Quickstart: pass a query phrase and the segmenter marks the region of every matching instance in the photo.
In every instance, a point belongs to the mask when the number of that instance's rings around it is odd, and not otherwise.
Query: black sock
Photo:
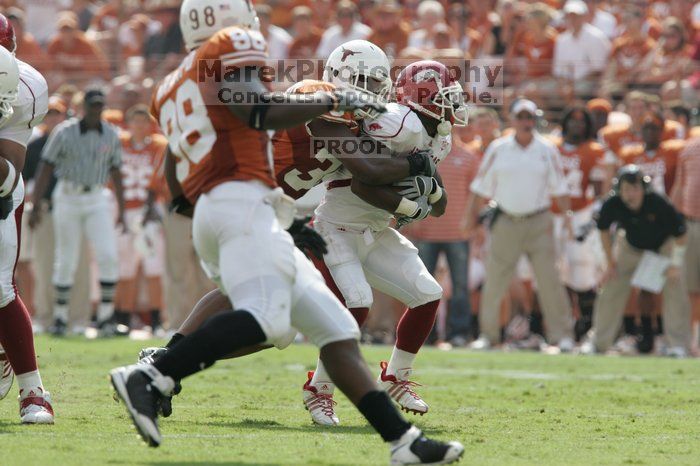
[[[398,440],[412,425],[404,419],[396,408],[387,394],[383,391],[376,390],[368,393],[359,401],[357,408],[377,432],[380,434],[384,441],[389,442]]]
[[[472,325],[471,330],[473,339],[479,339],[480,329],[479,314],[473,314],[472,317]]]
[[[656,329],[657,335],[663,335],[664,332],[663,327],[663,320],[662,316],[657,316],[657,325]]]
[[[130,314],[124,311],[119,309],[115,309],[114,314],[114,319],[117,324],[119,324],[129,326],[130,322]]]
[[[544,335],[543,326],[543,321],[541,312],[538,310],[533,310],[529,318],[529,329],[531,334]]]
[[[151,328],[154,330],[162,326],[160,315],[160,310],[158,309],[154,309],[150,311]]]
[[[183,339],[155,362],[154,366],[163,374],[171,377],[176,381],[198,372],[212,365],[219,359],[237,350],[262,343],[267,339],[262,329],[255,318],[248,311],[225,311],[209,318],[200,328]]]
[[[171,348],[184,338],[185,338],[185,335],[175,332],[177,333],[174,333],[170,340],[166,345],[166,347],[170,349]]]
[[[624,316],[623,321],[624,333],[628,335],[636,336],[638,333],[635,317],[633,316]]]
[[[653,321],[651,317],[645,316],[641,318],[641,337],[637,343],[637,348],[639,352],[644,353],[648,353],[652,351],[654,344],[654,340]]]

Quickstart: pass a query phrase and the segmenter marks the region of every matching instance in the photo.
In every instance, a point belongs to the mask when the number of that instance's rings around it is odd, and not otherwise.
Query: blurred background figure
[[[337,4],[336,11],[336,24],[329,27],[323,34],[320,43],[316,52],[316,57],[323,58],[328,57],[333,50],[342,44],[348,41],[362,39],[366,39],[370,35],[372,31],[370,27],[360,22],[356,6],[353,2],[346,0],[342,0]]]

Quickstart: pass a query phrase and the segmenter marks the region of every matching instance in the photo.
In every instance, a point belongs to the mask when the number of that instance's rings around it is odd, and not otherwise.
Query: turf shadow
[[[216,420],[208,421],[200,421],[195,424],[199,426],[218,427],[247,430],[257,430],[264,429],[294,432],[303,432],[307,433],[313,429],[322,429],[322,427],[313,425],[303,426],[293,426],[281,424],[275,421],[269,420],[253,420],[245,419],[237,421]],[[369,426],[346,426],[340,425],[325,430],[324,433],[353,434],[374,434],[373,429]]]

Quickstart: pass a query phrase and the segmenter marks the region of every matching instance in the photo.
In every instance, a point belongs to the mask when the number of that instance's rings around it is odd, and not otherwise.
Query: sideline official
[[[80,254],[82,235],[86,235],[94,250],[98,266],[101,296],[97,314],[98,327],[103,335],[113,334],[114,291],[118,276],[117,243],[109,192],[104,183],[111,179],[118,205],[118,223],[124,225],[124,204],[120,169],[121,161],[121,146],[117,129],[101,119],[105,98],[104,93],[97,88],[85,92],[83,106],[84,114],[83,118],[72,118],[61,124],[51,133],[42,153],[42,161],[33,194],[35,206],[41,200],[49,184],[53,171],[58,181],[53,196],[53,215],[55,234],[55,252],[53,281],[55,289],[54,324],[51,330],[54,335],[65,335],[68,318],[68,302]],[[30,221],[30,227],[39,224],[41,209],[34,209]]]
[[[604,280],[604,284],[594,308],[591,351],[604,352],[612,345],[620,329],[623,314],[631,289],[631,279],[645,251],[652,251],[670,257],[671,264],[666,273],[667,277],[663,290],[663,304],[664,334],[668,345],[667,356],[686,357],[690,339],[690,303],[682,270],[686,248],[686,226],[684,218],[665,197],[654,192],[651,186],[651,180],[635,165],[627,165],[620,170],[616,181],[614,194],[604,202],[596,219],[608,265]],[[617,246],[613,253],[613,234],[610,227],[614,224],[618,225]]]
[[[520,99],[511,107],[511,116],[515,134],[496,139],[489,145],[476,177],[471,185],[472,196],[467,213],[467,230],[474,229],[480,205],[490,199],[496,202],[500,213],[492,223],[490,235],[491,242],[487,265],[487,274],[479,314],[482,335],[471,346],[475,349],[484,349],[500,341],[499,312],[501,301],[508,287],[521,255],[525,254],[532,265],[538,286],[537,291],[544,316],[548,341],[565,352],[573,349],[573,332],[571,304],[557,271],[553,232],[553,217],[550,211],[552,197],[561,210],[570,216],[570,203],[559,152],[553,144],[537,133],[535,129],[538,109],[532,101]]]

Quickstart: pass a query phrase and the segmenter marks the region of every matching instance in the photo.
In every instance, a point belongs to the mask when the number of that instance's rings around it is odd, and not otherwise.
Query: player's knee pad
[[[358,263],[353,262],[343,264],[335,265],[329,268],[336,285],[344,297],[345,303],[348,308],[371,308],[373,301],[373,297],[372,290],[364,275],[362,268]]]
[[[4,283],[0,285],[0,308],[4,308],[6,306],[16,299],[16,295],[14,287],[10,284],[4,284]]]
[[[411,308],[419,306],[442,298],[443,289],[434,277],[429,273],[427,269],[417,256],[415,259],[410,259],[405,262],[402,267],[404,275],[413,289],[413,298],[411,302],[404,303]],[[419,263],[415,263],[417,258]]]

